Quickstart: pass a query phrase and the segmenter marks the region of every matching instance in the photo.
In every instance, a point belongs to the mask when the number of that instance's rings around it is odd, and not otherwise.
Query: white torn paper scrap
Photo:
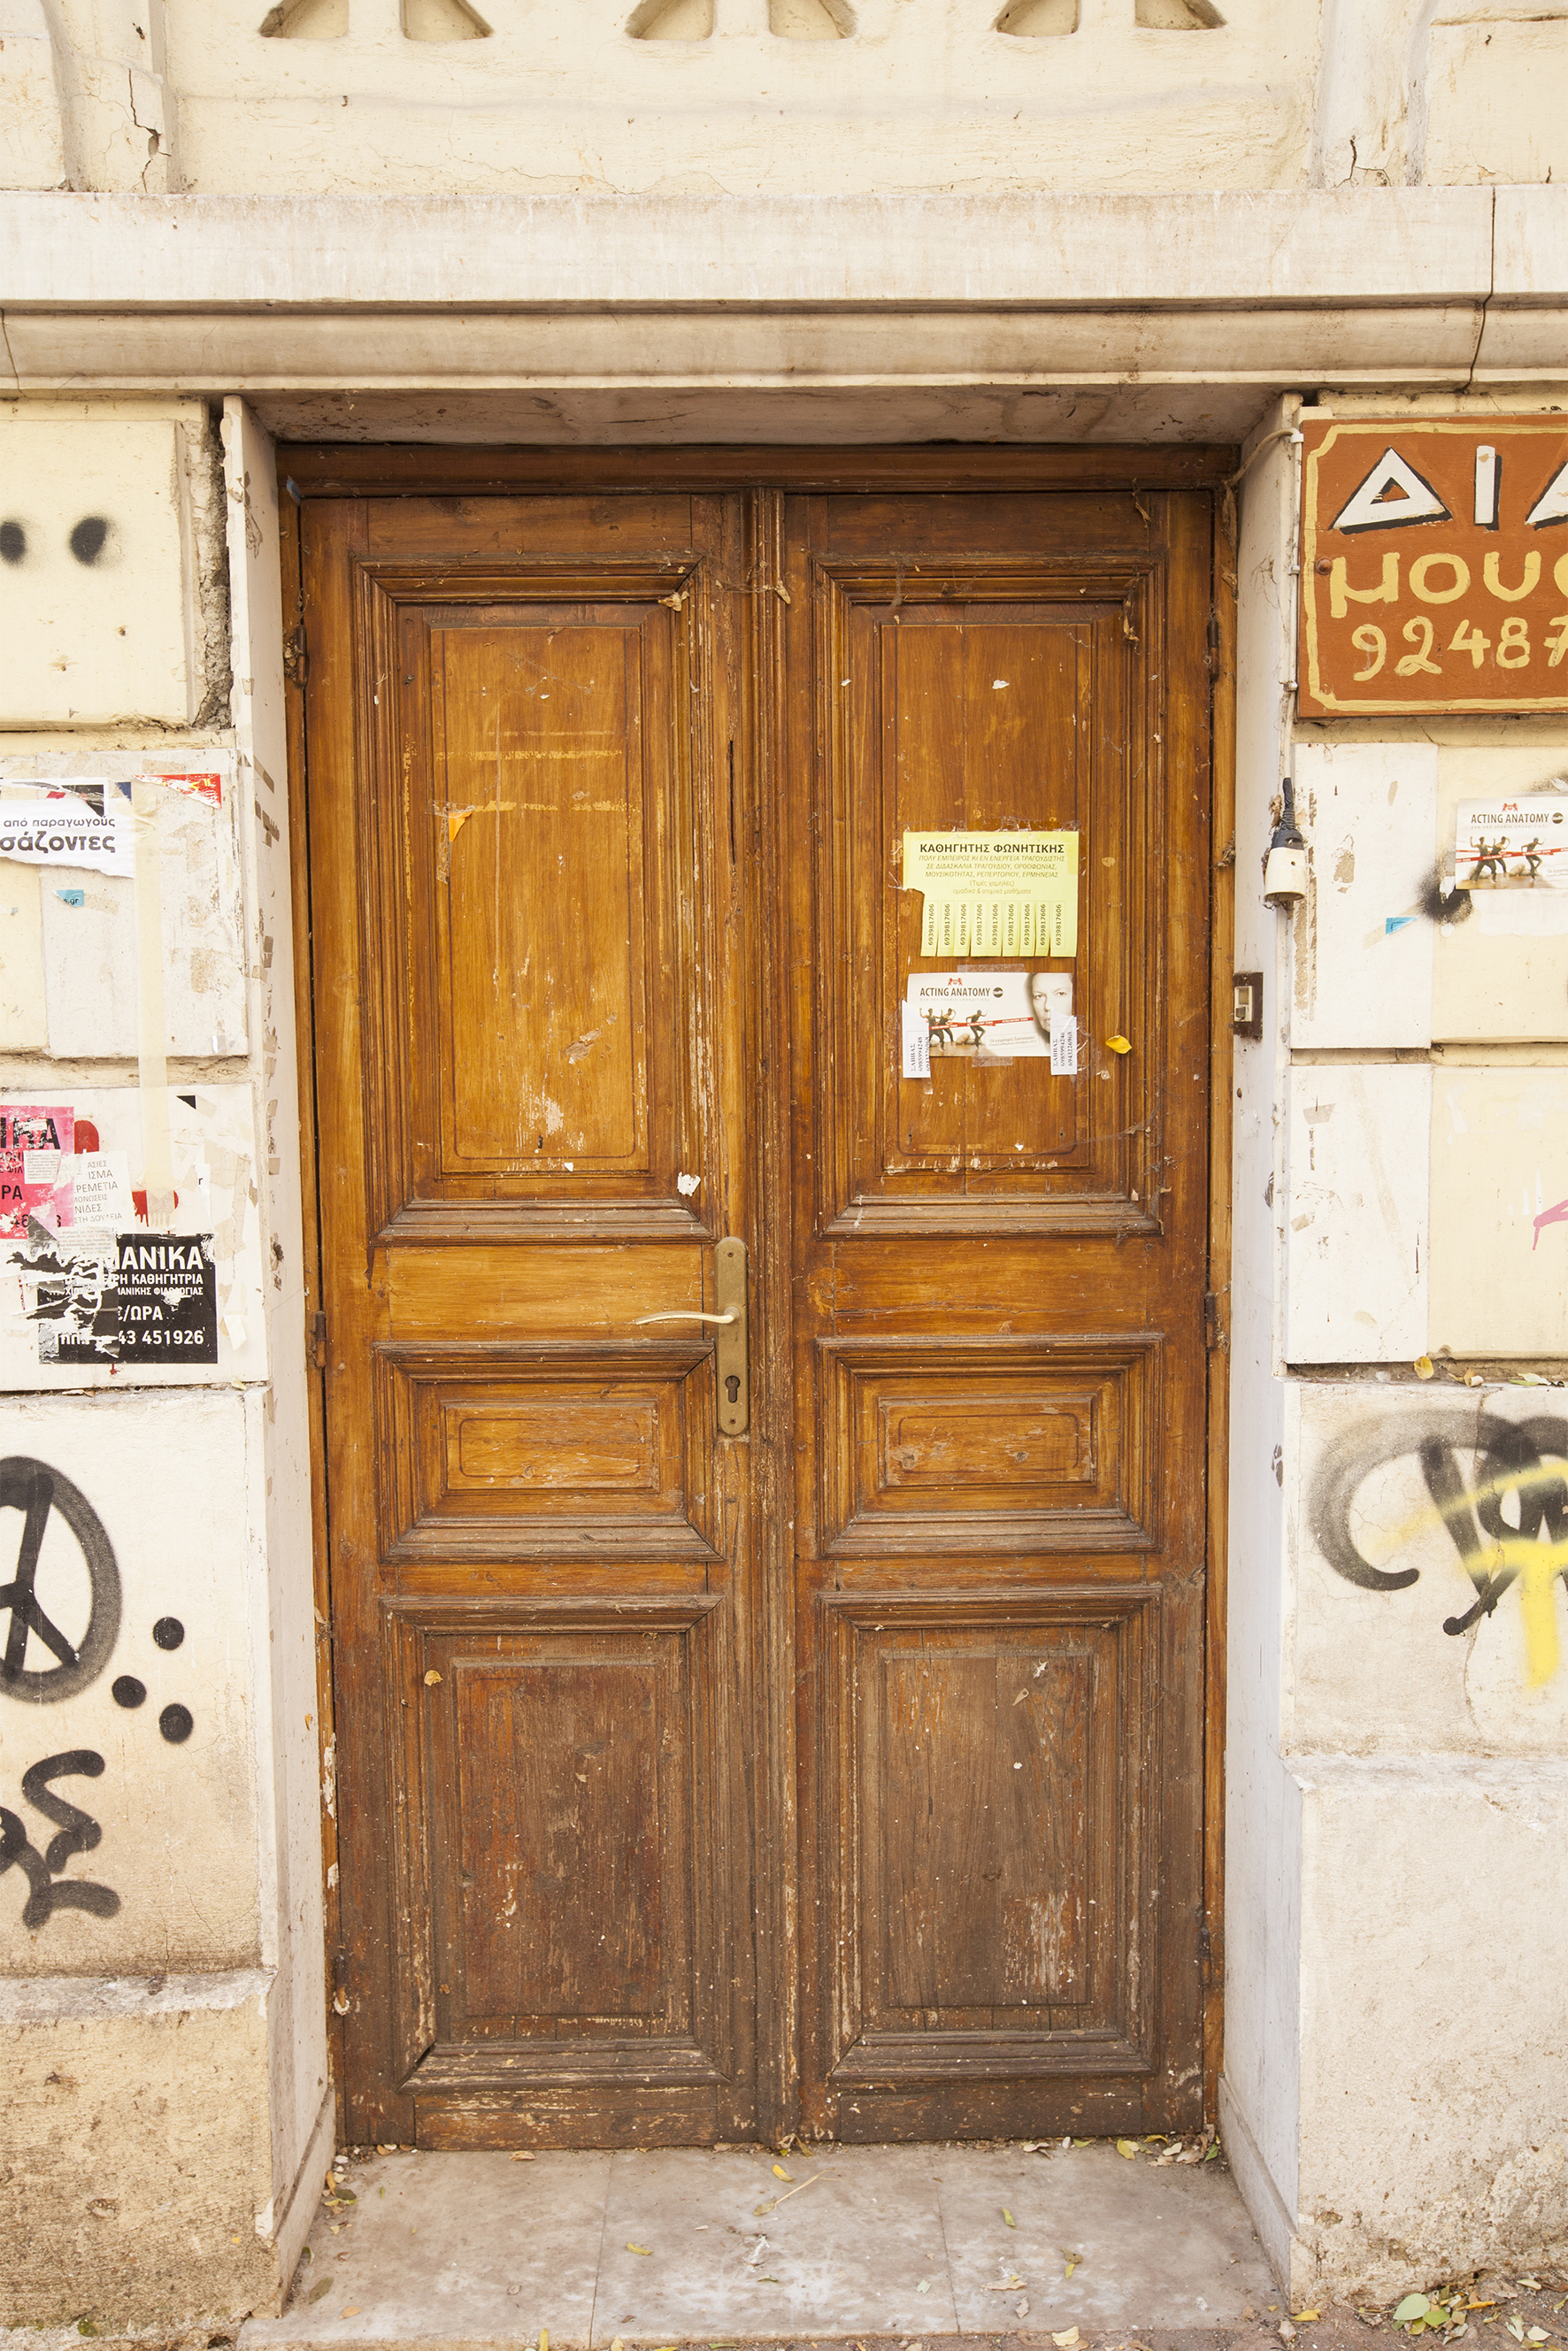
[[[928,1080],[930,1076],[930,1032],[925,1015],[916,1004],[907,1001],[901,1007],[902,1023],[902,1078],[913,1080]]]
[[[678,1191],[684,1196],[689,1196],[695,1194],[700,1184],[702,1178],[697,1175],[683,1172],[677,1175],[676,1182]]]
[[[69,780],[5,778],[0,789],[0,859],[63,870],[84,869],[128,877],[135,872],[131,785],[99,778],[76,778]]]
[[[1051,1024],[1050,1049],[1051,1076],[1076,1076],[1078,1072],[1078,1026],[1075,1017],[1070,1013],[1061,1019],[1053,1018]]]
[[[129,1172],[129,1155],[124,1149],[80,1153],[75,1158],[73,1220],[76,1225],[118,1229],[131,1226],[134,1214]]]

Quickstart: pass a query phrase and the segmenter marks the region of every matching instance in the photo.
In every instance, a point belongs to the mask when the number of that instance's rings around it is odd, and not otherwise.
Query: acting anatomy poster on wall
[[[1455,878],[1458,888],[1478,892],[1568,893],[1568,799],[1543,795],[1509,799],[1469,799],[1459,802],[1457,813]]]
[[[266,1368],[259,1219],[251,1095],[246,1086],[228,1085],[171,1092],[151,1102],[136,1087],[72,1090],[68,1101],[0,1103],[0,1380],[14,1390],[127,1381],[138,1385],[263,1376]],[[162,1200],[146,1186],[146,1117],[167,1120],[171,1186]]]

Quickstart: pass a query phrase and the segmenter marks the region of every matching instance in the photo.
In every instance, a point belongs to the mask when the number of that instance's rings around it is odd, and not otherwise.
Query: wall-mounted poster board
[[[1558,711],[1568,709],[1568,417],[1549,416],[1438,419],[1402,416],[1316,418],[1303,414],[1301,571],[1299,708],[1303,718],[1404,713]]]

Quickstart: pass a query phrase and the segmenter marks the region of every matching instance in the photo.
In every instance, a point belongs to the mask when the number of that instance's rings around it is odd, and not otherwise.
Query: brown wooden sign
[[[1409,712],[1568,710],[1568,418],[1543,416],[1451,420],[1362,417],[1303,419],[1302,535],[1299,698],[1304,717]]]

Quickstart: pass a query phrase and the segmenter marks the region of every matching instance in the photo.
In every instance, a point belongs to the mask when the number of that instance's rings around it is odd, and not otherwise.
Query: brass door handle
[[[747,1248],[737,1238],[718,1241],[715,1250],[715,1289],[720,1311],[671,1311],[636,1318],[639,1327],[663,1322],[689,1322],[717,1326],[715,1352],[717,1426],[721,1434],[736,1437],[747,1432],[749,1418],[749,1384]]]

